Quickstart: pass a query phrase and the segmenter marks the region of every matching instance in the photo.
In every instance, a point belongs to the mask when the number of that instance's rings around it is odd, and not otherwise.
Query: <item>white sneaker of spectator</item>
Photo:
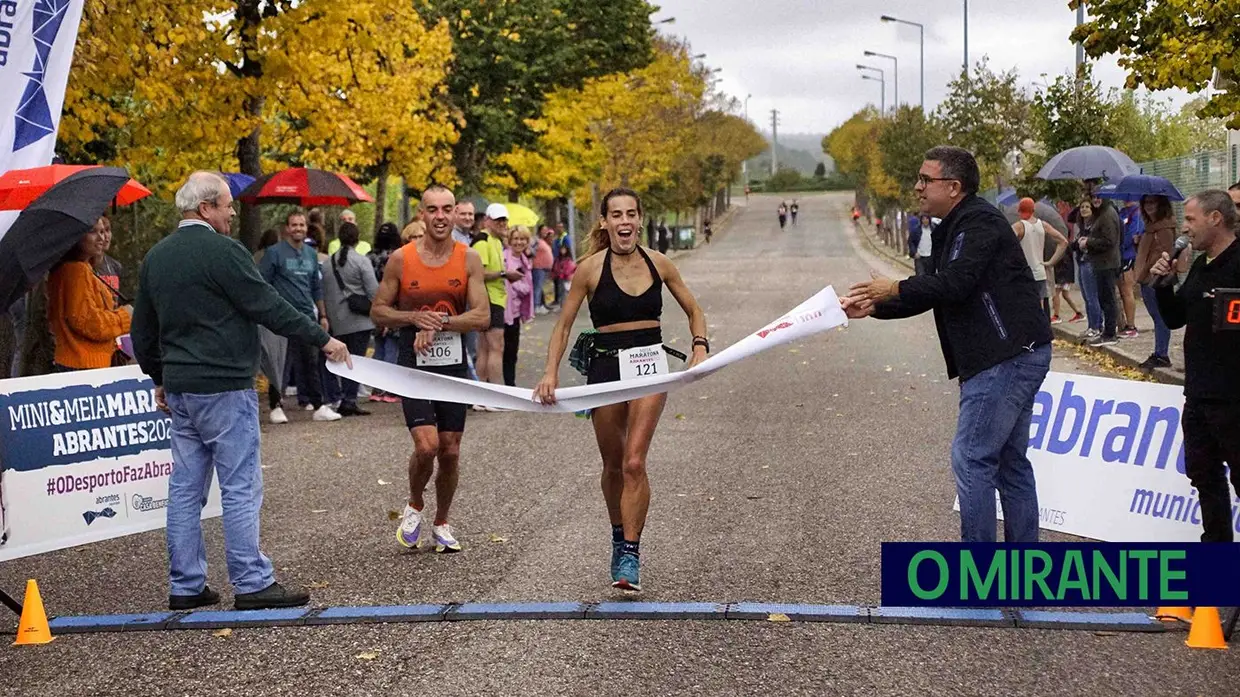
[[[289,421],[284,411],[281,407],[277,407],[272,409],[269,415],[269,419],[272,424],[287,424]]]
[[[343,417],[329,406],[325,404],[315,411],[312,418],[315,421],[320,421],[324,422],[329,421],[335,421],[339,420]]]

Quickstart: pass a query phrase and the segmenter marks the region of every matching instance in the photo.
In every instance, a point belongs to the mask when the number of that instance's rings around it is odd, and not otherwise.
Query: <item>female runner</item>
[[[664,284],[687,315],[694,339],[688,368],[702,362],[709,353],[705,316],[672,262],[663,254],[639,246],[643,212],[638,194],[622,187],[609,192],[602,201],[600,226],[591,234],[590,255],[581,262],[551,338],[545,373],[535,390],[535,397],[544,404],[554,404],[560,366],[578,310],[586,299],[595,331],[581,334],[573,351],[572,362],[586,377],[589,385],[668,373],[667,347],[663,346],[660,324]],[[647,476],[647,454],[667,397],[664,393],[593,409],[591,416],[603,464],[601,485],[612,528],[611,578],[614,588],[640,591],[639,542],[650,502],[650,488]]]

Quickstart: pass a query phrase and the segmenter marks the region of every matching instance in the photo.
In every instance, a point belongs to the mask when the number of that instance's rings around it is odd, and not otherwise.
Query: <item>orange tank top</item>
[[[441,266],[429,266],[423,263],[414,240],[402,247],[403,259],[401,282],[398,298],[398,306],[401,311],[432,311],[455,316],[465,313],[467,305],[468,273],[466,263],[467,247],[459,242],[455,244],[449,260]]]

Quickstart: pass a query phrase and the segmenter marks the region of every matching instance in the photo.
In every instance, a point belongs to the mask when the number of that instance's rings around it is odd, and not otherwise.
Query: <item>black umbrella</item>
[[[34,285],[70,250],[104,213],[123,186],[131,180],[124,168],[102,167],[84,170],[65,178],[50,188],[24,209],[0,242],[0,308],[7,309]]]

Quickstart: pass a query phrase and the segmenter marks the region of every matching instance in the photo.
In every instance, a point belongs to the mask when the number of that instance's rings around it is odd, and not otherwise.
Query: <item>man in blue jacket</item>
[[[871,281],[855,284],[842,304],[850,318],[899,319],[933,311],[949,377],[960,379],[960,406],[957,430],[951,453],[961,510],[961,539],[966,542],[996,541],[995,489],[1000,493],[1006,542],[1037,542],[1039,513],[1034,473],[1027,452],[1034,399],[1050,367],[1052,338],[1048,318],[1041,307],[1038,286],[1005,215],[977,195],[981,176],[974,156],[964,149],[942,146],[927,151],[915,187],[922,213],[942,219],[932,232],[931,272],[898,282],[875,274]]]

